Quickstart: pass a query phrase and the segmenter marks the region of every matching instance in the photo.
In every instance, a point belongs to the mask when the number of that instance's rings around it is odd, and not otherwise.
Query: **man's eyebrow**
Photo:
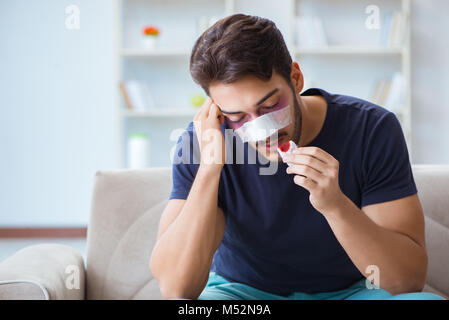
[[[278,91],[279,91],[279,88],[275,88],[275,89],[271,91],[268,93],[256,103],[256,105],[260,105],[262,103]],[[238,114],[244,112],[242,111],[236,111],[230,112],[222,110],[219,106],[219,108],[222,113],[229,114]]]

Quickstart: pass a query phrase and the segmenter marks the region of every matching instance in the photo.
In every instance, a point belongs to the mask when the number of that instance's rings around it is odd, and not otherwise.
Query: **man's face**
[[[269,81],[265,82],[256,77],[249,76],[229,84],[217,83],[212,84],[209,89],[211,98],[219,107],[221,111],[225,116],[227,122],[232,129],[236,130],[242,126],[247,122],[268,113],[282,109],[290,104],[290,111],[291,123],[277,132],[277,139],[271,136],[262,141],[256,142],[249,142],[250,145],[271,161],[279,161],[279,156],[276,149],[280,145],[290,140],[298,143],[301,132],[301,110],[296,95],[291,86],[277,73],[273,71],[273,75]]]

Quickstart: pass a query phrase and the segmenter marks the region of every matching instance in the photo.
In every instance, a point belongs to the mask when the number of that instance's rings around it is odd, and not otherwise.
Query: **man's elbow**
[[[153,278],[157,281],[162,297],[167,300],[174,299],[197,299],[201,292],[201,290],[196,290],[192,286],[190,282],[184,281],[182,277],[175,278],[169,274],[161,275],[157,273],[155,265],[150,262],[150,269],[152,273]]]
[[[394,295],[398,294],[416,292],[421,292],[426,284],[427,270],[428,259],[425,250],[422,255],[416,264],[415,268],[414,268],[408,272],[399,272],[396,278],[395,285],[388,291]]]
[[[194,300],[198,298],[201,292],[201,291],[196,290],[192,290],[192,288],[188,288],[188,287],[177,284],[171,284],[166,282],[158,281],[159,286],[162,297],[167,300],[176,299],[185,299]]]
[[[420,292],[422,291],[425,285],[425,277],[419,276],[421,277],[400,277],[403,278],[399,280],[386,291],[388,291],[393,295],[395,295],[407,293]]]
[[[421,257],[419,261],[417,269],[412,276],[408,279],[410,284],[411,285],[407,288],[409,292],[421,292],[426,284],[427,276],[428,258],[426,250],[423,248]]]

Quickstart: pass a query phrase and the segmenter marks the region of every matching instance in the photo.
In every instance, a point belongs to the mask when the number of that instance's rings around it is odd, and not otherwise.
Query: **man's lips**
[[[272,141],[269,137],[265,142],[266,146],[268,148],[275,148],[273,147],[278,146],[282,143],[283,139],[283,137],[287,134],[280,134],[277,139],[273,140]]]

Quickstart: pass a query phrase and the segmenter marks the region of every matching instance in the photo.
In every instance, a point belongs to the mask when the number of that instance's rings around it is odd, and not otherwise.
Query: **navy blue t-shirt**
[[[261,175],[259,169],[268,165],[258,161],[244,164],[226,163],[221,172],[217,203],[223,210],[226,220],[225,234],[216,252],[210,269],[232,282],[239,282],[274,294],[287,295],[296,292],[316,293],[340,290],[348,287],[363,277],[334,235],[326,219],[310,204],[308,191],[294,183],[292,175],[286,173],[287,164],[279,161],[277,173],[270,175]],[[328,104],[323,128],[309,145],[321,148],[339,161],[339,184],[342,192],[360,208],[372,204],[394,200],[417,193],[405,140],[400,124],[395,114],[382,107],[354,97],[329,93],[321,89],[314,88],[306,91],[300,95],[322,95]],[[186,199],[198,169],[199,154],[192,154],[196,140],[192,121],[178,140],[173,166],[173,188],[169,198]],[[182,158],[182,150],[190,150],[189,157]],[[223,131],[229,128],[226,122],[222,126]],[[252,148],[245,143],[246,148]]]

